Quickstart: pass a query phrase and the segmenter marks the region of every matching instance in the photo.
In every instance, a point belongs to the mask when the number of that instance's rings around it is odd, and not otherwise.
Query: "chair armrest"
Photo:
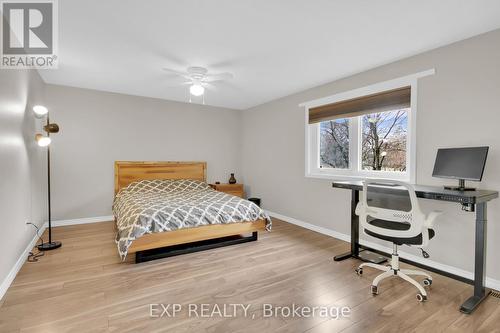
[[[427,216],[424,224],[427,228],[431,228],[434,226],[434,222],[438,216],[442,215],[444,213],[441,211],[431,211]]]
[[[359,202],[356,207],[355,210],[355,214],[359,216],[363,213],[367,214],[365,215],[370,215],[370,213],[374,211],[369,208],[370,207],[365,207],[365,205],[361,202]]]
[[[364,206],[362,202],[359,202],[356,207],[355,210],[355,214],[359,216],[361,214],[361,210],[364,209]]]

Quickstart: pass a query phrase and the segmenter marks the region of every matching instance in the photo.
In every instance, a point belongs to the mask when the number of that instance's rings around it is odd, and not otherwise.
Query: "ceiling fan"
[[[233,78],[233,74],[228,72],[214,74],[208,73],[208,70],[203,67],[194,66],[186,68],[186,71],[180,71],[172,69],[167,68],[163,68],[163,70],[177,75],[187,79],[188,81],[183,84],[190,84],[189,91],[191,95],[196,96],[202,96],[205,91],[205,86],[208,84],[216,81],[229,80]]]

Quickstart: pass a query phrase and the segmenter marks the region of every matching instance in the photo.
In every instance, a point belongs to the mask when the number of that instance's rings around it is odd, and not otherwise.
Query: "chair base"
[[[423,286],[414,279],[410,277],[410,275],[417,276],[421,276],[425,277],[422,283],[426,286],[430,286],[432,283],[432,277],[428,274],[422,271],[407,269],[399,269],[399,257],[397,253],[397,245],[394,245],[394,251],[391,260],[391,265],[386,266],[372,263],[361,263],[356,270],[358,275],[362,275],[364,267],[370,267],[384,272],[378,276],[372,281],[371,291],[373,295],[378,294],[378,284],[385,279],[392,276],[398,276],[414,285],[418,289],[417,300],[422,302],[427,300],[427,293]]]

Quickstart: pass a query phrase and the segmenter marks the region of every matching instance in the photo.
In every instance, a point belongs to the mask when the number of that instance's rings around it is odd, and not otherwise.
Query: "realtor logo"
[[[57,68],[57,57],[56,53],[57,39],[57,5],[56,0],[32,0],[28,2],[16,0],[6,0],[1,2],[2,21],[1,46],[1,68],[40,68],[44,69]]]

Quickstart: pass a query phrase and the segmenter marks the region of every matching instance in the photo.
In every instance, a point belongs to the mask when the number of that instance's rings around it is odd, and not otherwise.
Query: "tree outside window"
[[[349,168],[349,121],[348,117],[343,119],[331,120],[320,123],[320,168],[334,168],[345,169]]]
[[[406,158],[407,136],[408,114],[408,109],[369,114],[362,116],[362,152],[361,161],[363,170],[369,170],[398,171],[402,172],[406,171]]]
[[[409,109],[402,109],[391,111],[369,114],[358,117],[360,125],[361,135],[361,152],[360,161],[362,170],[379,171],[391,171],[406,172],[406,156],[408,120],[408,115]],[[320,168],[349,169],[349,146],[350,122],[349,118],[344,118],[326,121],[320,123],[320,137],[319,162]]]

